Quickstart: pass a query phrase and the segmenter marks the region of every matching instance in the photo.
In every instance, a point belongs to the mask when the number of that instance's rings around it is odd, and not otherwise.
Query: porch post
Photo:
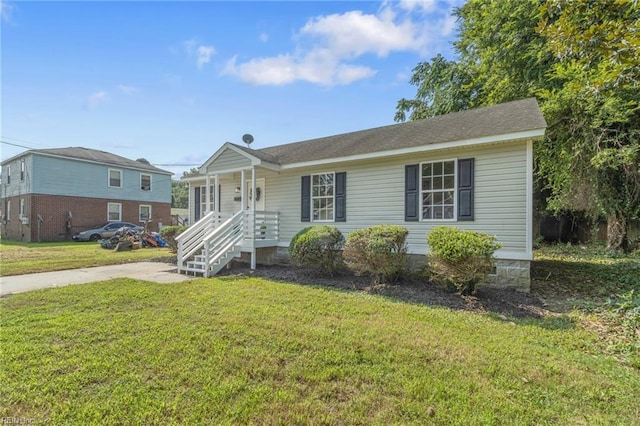
[[[211,197],[210,188],[210,176],[208,173],[206,176],[205,201],[204,205],[205,205],[204,211],[202,214],[203,216],[210,212],[210,201]]]
[[[252,169],[252,187],[251,191],[252,195],[251,204],[252,219],[250,224],[251,230],[250,229],[252,251],[251,260],[251,269],[254,270],[256,269],[256,259],[257,251],[255,245],[256,214],[256,170],[255,165]]]
[[[220,207],[219,203],[220,201],[219,180],[217,172],[214,176],[214,205],[213,207],[214,211],[220,212]],[[220,222],[220,215],[218,213],[215,220],[217,226]]]
[[[241,189],[241,210],[245,211],[246,201],[246,170],[242,168],[241,173],[241,181],[240,185]]]

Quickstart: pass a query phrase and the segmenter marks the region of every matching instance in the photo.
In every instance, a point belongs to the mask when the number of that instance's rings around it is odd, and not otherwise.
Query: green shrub
[[[333,275],[341,268],[342,264],[340,252],[344,243],[344,238],[341,232],[336,227],[327,225],[318,225],[305,228],[296,234],[290,242],[289,251],[290,258],[295,265],[309,267],[317,269],[322,273],[329,276]]]
[[[405,227],[398,225],[386,225],[382,224],[351,232],[347,237],[343,254],[346,265],[358,275],[365,274],[373,275],[375,282],[385,281],[390,282],[396,282],[407,273],[407,263],[406,254],[407,250],[406,239],[409,230]]]
[[[475,294],[477,284],[487,280],[495,265],[493,253],[503,245],[496,242],[496,238],[490,235],[473,231],[460,230],[454,227],[439,226],[433,229],[427,236],[427,242],[429,246],[428,262],[432,275],[433,280],[442,284],[453,284],[460,294]]]
[[[189,228],[186,226],[165,226],[160,230],[160,234],[167,244],[171,252],[176,253],[178,246],[177,242],[174,238]]]

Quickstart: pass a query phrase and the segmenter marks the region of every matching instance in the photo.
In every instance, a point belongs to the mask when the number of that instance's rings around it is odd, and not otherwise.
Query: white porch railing
[[[258,247],[267,242],[279,241],[279,213],[270,211],[257,211],[253,214],[247,211],[245,214],[246,227],[245,228],[245,239],[253,242],[254,246]]]
[[[200,252],[203,247],[204,237],[216,227],[217,217],[216,212],[210,212],[175,238],[178,243],[177,258],[177,262],[178,272],[182,272],[186,267],[186,260]]]
[[[216,273],[242,251],[250,251],[255,255],[255,248],[273,246],[277,244],[279,237],[279,212],[258,211],[254,212],[240,211],[227,220],[219,224],[219,217],[213,212],[209,213],[177,237],[178,247],[177,260],[178,272],[188,272],[201,273],[207,277]]]

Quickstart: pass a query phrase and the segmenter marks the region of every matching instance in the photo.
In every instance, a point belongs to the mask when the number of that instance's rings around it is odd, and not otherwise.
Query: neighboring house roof
[[[14,160],[15,158],[30,154],[39,154],[59,157],[70,158],[122,167],[144,170],[157,173],[168,174],[173,174],[173,173],[142,162],[132,160],[104,151],[79,147],[69,147],[67,148],[39,149],[29,150],[2,162],[3,165]]]
[[[391,155],[443,144],[454,147],[456,143],[465,144],[488,143],[514,139],[542,137],[547,126],[541,111],[535,98],[520,100],[403,123],[264,148],[256,150],[240,145],[227,142],[200,168],[205,170],[226,149],[241,151],[254,163],[267,163],[281,167],[294,167],[314,162],[338,161],[360,157]]]

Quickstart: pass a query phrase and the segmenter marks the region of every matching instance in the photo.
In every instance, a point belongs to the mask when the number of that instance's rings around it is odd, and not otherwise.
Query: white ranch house
[[[289,242],[298,231],[313,224],[333,224],[346,235],[353,230],[383,223],[404,225],[409,229],[408,250],[410,254],[423,255],[428,251],[426,236],[433,227],[445,225],[495,234],[504,247],[496,253],[498,262],[492,285],[529,290],[529,264],[532,259],[533,193],[533,143],[544,136],[546,124],[535,98],[522,100],[420,120],[255,150],[228,142],[221,146],[200,168],[200,175],[183,179],[189,183],[189,223],[194,224],[179,237],[178,267],[181,272],[194,272],[209,276],[216,273],[233,257],[245,256],[254,269],[257,263],[274,263],[286,261]]]

